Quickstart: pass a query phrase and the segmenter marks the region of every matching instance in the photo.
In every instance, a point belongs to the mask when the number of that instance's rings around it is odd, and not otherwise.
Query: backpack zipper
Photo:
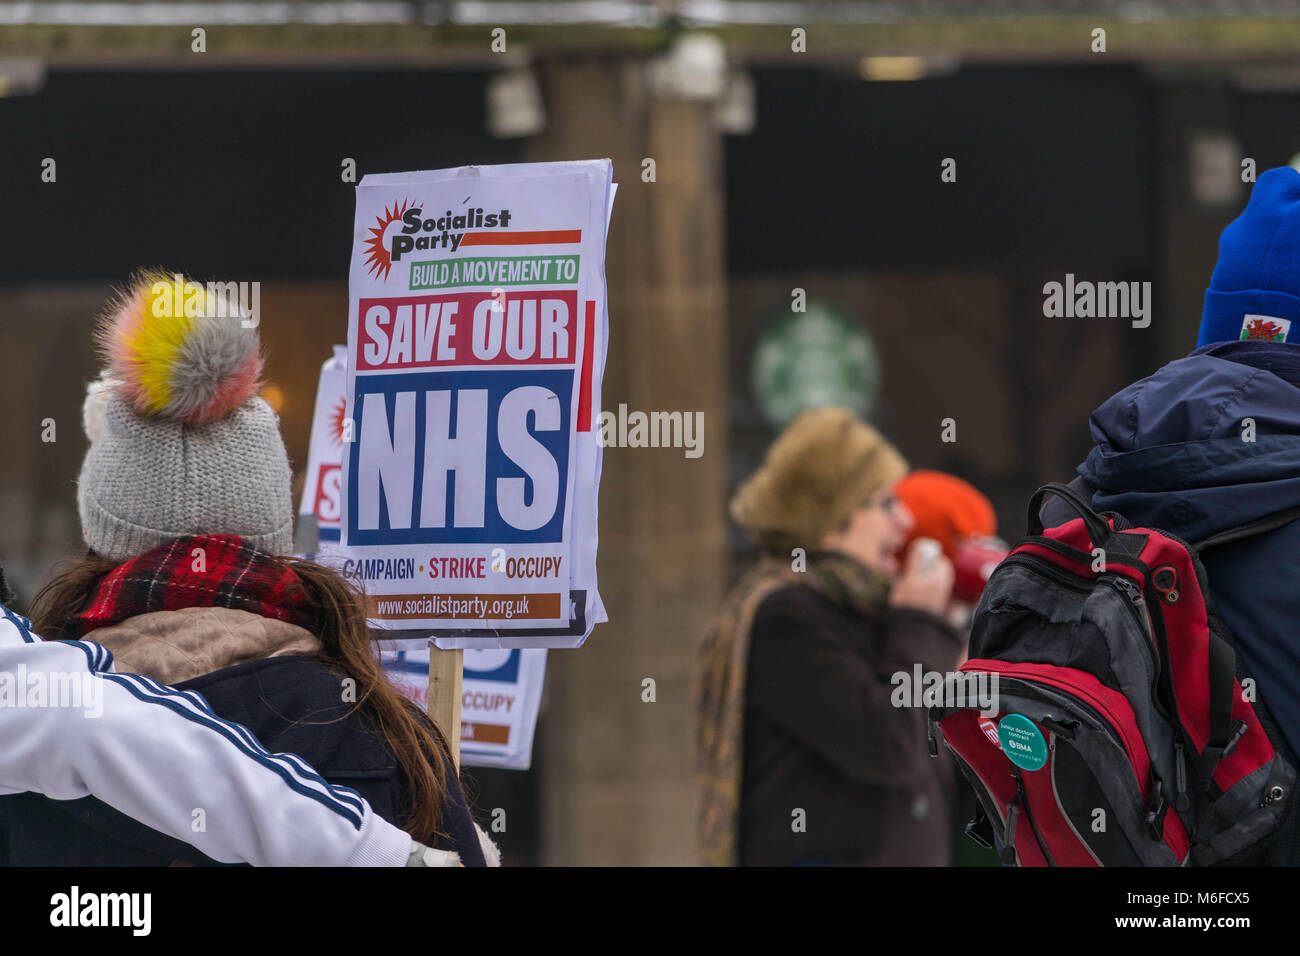
[[[1057,701],[1052,702],[1057,706],[1066,707],[1076,707],[1086,712],[1095,719],[1096,723],[1121,751],[1127,751],[1122,738],[1116,729],[1097,707],[1075,694],[1067,705]],[[1066,693],[1063,689],[1031,677],[991,670],[987,673],[997,673],[1000,686],[1004,682],[1023,685],[1036,694],[1043,694],[1045,690],[1057,694]],[[1051,730],[1065,729],[1062,725],[1049,717],[1036,721],[1048,725]],[[978,709],[968,706],[960,709]]]
[[[1026,819],[1040,851],[1050,867],[1056,867],[1057,865],[1041,836],[1032,813],[1023,784],[1023,778],[1020,768],[1014,765],[1017,793],[1014,799],[1016,805],[1023,807]],[[1013,823],[1014,809],[1013,804],[1013,812],[1009,816],[1009,825]],[[1011,833],[1014,835],[1014,828]]]
[[[1098,866],[1104,866],[1093,847],[1080,833],[1073,820],[1067,812],[1061,801],[1061,794],[1057,782],[1057,752],[1056,743],[1057,737],[1056,733],[1051,733],[1048,740],[1049,752],[1049,763],[1047,768],[1050,774],[1051,792],[1061,818],[1079,843]]]
[[[1152,651],[1156,651],[1154,635],[1150,623],[1138,606],[1142,599],[1140,589],[1126,577],[1113,572],[1100,572],[1094,580],[1121,592],[1124,597],[1130,614],[1139,628],[1147,636]],[[1054,580],[1077,593],[1086,594],[1092,591],[1093,587],[1081,579],[1049,562],[1026,555],[1016,555],[1004,559],[1003,564],[1021,566]]]

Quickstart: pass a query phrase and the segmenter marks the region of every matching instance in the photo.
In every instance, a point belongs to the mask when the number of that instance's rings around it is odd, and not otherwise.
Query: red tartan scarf
[[[118,566],[101,579],[93,597],[85,608],[70,618],[68,628],[71,637],[79,638],[97,628],[112,625],[134,616],[151,612],[196,607],[222,607],[238,609],[313,629],[312,616],[305,607],[305,593],[295,572],[282,561],[247,544],[241,537],[227,534],[187,535],[167,542]]]

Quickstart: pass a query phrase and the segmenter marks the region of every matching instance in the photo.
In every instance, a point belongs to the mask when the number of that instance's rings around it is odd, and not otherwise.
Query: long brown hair
[[[354,584],[329,567],[304,559],[271,557],[294,571],[302,590],[302,606],[314,623],[310,629],[322,644],[321,656],[356,681],[357,697],[354,709],[367,715],[396,758],[409,783],[410,808],[402,827],[415,839],[429,844],[440,833],[439,822],[447,794],[447,779],[441,755],[449,751],[442,733],[416,705],[400,694],[385,676],[378,657],[378,648],[367,625],[364,595]],[[31,617],[36,632],[48,640],[76,638],[69,628],[71,618],[89,604],[101,579],[119,565],[92,552],[59,571],[32,600]]]

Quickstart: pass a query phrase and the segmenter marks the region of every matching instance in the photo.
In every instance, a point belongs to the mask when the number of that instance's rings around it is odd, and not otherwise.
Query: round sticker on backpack
[[[1046,763],[1048,752],[1047,743],[1042,733],[1032,721],[1022,715],[1013,713],[1003,717],[998,726],[998,736],[1003,751],[1013,764],[1025,770],[1034,771],[1041,769]]]

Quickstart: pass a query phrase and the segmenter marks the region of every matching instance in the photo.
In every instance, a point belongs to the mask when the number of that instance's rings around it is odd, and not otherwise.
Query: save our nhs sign
[[[602,455],[597,428],[607,328],[603,266],[605,232],[614,191],[608,161],[459,169],[365,177],[359,187],[350,284],[346,437],[343,453],[341,547],[348,571],[363,579],[374,627],[434,631],[443,646],[576,646],[605,615],[595,584],[596,503]]]

